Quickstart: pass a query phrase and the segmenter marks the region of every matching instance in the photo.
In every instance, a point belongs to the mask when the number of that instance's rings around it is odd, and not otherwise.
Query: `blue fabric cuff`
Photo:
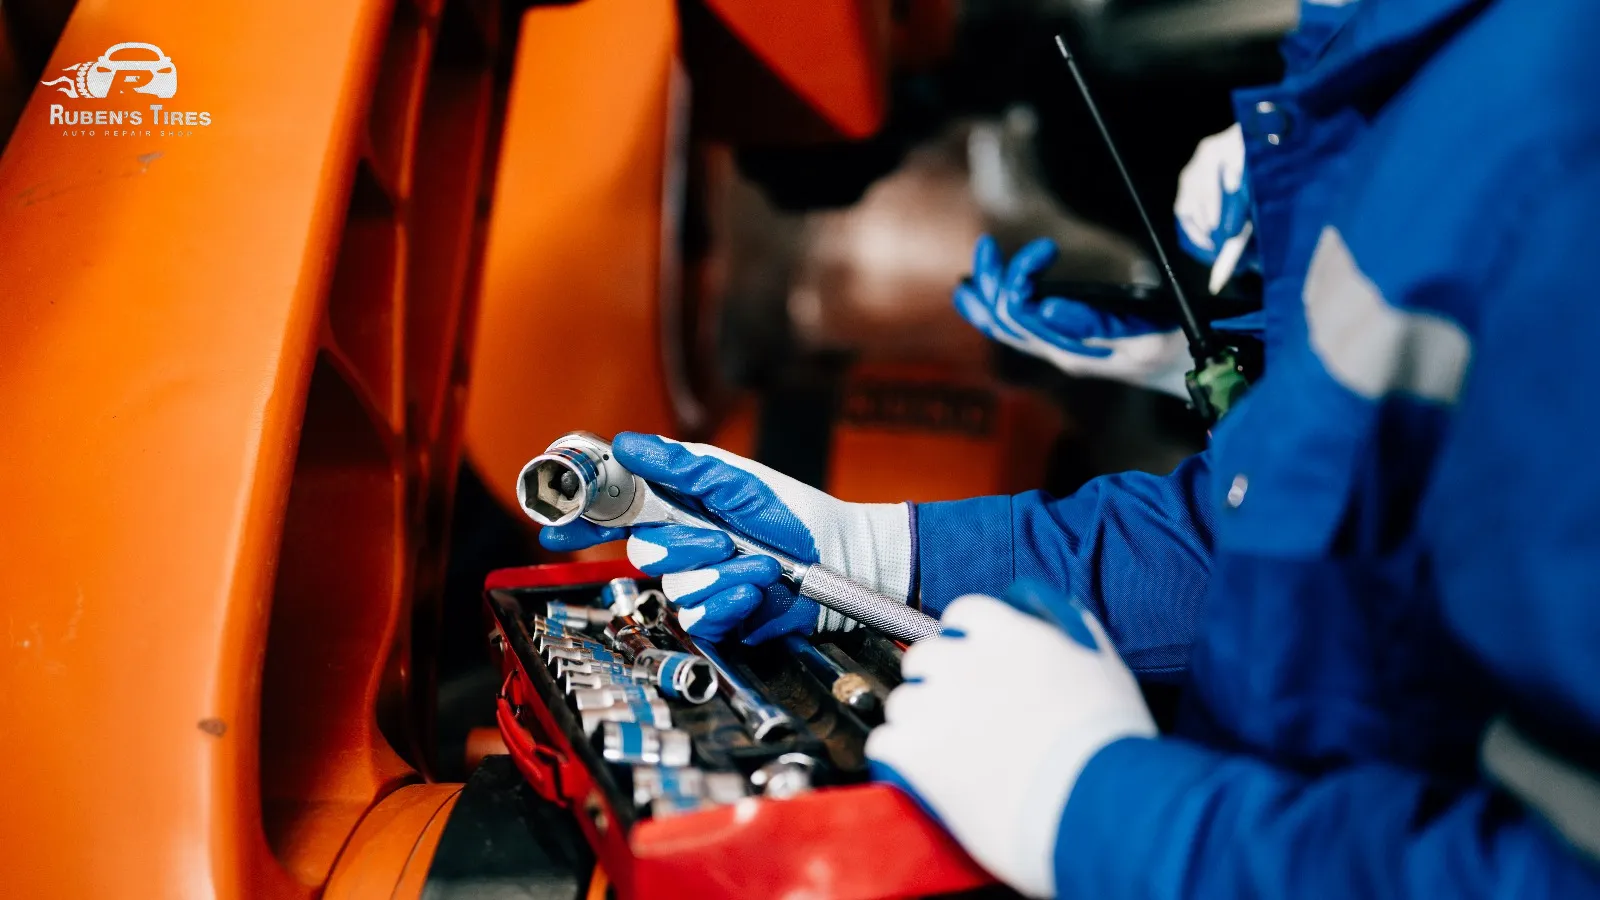
[[[1177,896],[1186,876],[1187,840],[1202,831],[1206,805],[1182,803],[1187,787],[1199,781],[1224,759],[1220,755],[1188,742],[1169,738],[1125,738],[1107,745],[1091,758],[1077,780],[1061,818],[1055,848],[1056,892],[1061,897],[1125,896],[1133,884],[1146,885],[1151,896]]]
[[[956,598],[969,592],[1001,596],[1014,580],[1011,509],[1011,496],[992,496],[963,500],[917,504],[914,518],[917,548],[937,548],[936,556],[918,560],[921,606],[931,615],[937,616]]]

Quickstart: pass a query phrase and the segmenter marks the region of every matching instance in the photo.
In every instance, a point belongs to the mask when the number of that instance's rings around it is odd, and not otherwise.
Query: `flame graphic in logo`
[[[43,86],[57,86],[57,90],[65,94],[72,99],[79,99],[81,95],[79,94],[76,73],[88,63],[78,63],[64,68],[63,71],[75,74],[59,77],[53,80],[39,82]]]

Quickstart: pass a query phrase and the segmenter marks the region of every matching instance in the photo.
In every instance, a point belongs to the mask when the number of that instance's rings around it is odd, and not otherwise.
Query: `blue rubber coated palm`
[[[631,536],[629,558],[647,575],[663,577],[664,586],[671,586],[681,623],[692,635],[716,642],[734,635],[753,645],[789,633],[812,633],[820,612],[816,603],[798,596],[781,578],[777,561],[765,556],[737,556],[728,535],[680,525],[604,528],[580,519],[567,525],[548,527],[540,532],[541,545],[556,551],[574,550]],[[698,501],[727,526],[802,563],[817,563],[819,556],[813,536],[799,516],[762,479],[724,460],[696,453],[682,445],[653,435],[622,433],[613,440],[612,454],[630,471],[652,483]]]
[[[1034,302],[1034,281],[1054,263],[1059,252],[1052,240],[1041,238],[1030,242],[1006,263],[995,240],[986,234],[975,246],[972,276],[957,287],[953,299],[958,312],[985,336],[1020,350],[1054,361],[1062,368],[1093,373],[1093,364],[1064,365],[1056,354],[1065,353],[1087,361],[1113,357],[1119,340],[1175,331],[1175,323],[1103,312],[1074,299],[1053,297]]]

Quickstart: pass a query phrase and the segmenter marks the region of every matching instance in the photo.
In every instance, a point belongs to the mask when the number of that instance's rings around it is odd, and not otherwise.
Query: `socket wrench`
[[[519,504],[529,517],[543,525],[561,525],[582,517],[598,525],[615,527],[656,524],[678,524],[728,533],[739,553],[765,555],[777,560],[785,576],[795,586],[798,593],[892,638],[912,642],[940,633],[938,621],[889,596],[864,587],[822,566],[802,563],[750,539],[691,510],[682,500],[630,473],[611,455],[611,443],[590,432],[572,432],[557,440],[522,469],[516,487]]]
[[[661,624],[684,648],[708,662],[716,674],[720,690],[753,737],[760,742],[781,740],[796,733],[798,728],[794,720],[780,707],[770,702],[751,684],[738,675],[707,642],[700,642],[682,630],[673,614],[663,616]]]

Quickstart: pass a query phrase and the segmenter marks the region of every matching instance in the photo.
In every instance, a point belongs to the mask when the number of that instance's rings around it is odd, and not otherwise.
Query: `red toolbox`
[[[627,785],[630,767],[606,762],[585,734],[577,716],[536,651],[529,625],[549,601],[592,604],[604,585],[613,578],[635,578],[648,588],[648,579],[624,561],[551,565],[496,571],[486,581],[485,598],[493,626],[490,638],[505,680],[498,702],[498,725],[516,765],[541,797],[572,810],[620,900],[743,898],[889,898],[930,896],[972,890],[992,883],[992,879],[906,796],[894,788],[866,781],[860,773],[860,732],[841,727],[825,696],[807,712],[784,704],[813,739],[819,721],[830,722],[828,749],[832,784],[782,800],[752,795],[728,804],[656,819],[637,809]]]

